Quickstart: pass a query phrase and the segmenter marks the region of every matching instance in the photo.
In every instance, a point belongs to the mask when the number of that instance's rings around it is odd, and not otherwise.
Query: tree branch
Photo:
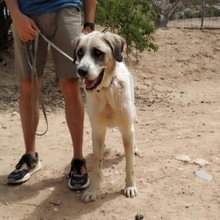
[[[168,18],[170,18],[174,13],[176,9],[181,2],[181,0],[176,0],[172,5],[170,9],[167,14]]]

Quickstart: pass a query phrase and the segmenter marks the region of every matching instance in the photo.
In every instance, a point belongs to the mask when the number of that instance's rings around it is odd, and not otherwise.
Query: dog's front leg
[[[123,143],[125,152],[126,162],[126,185],[124,191],[124,195],[126,195],[128,197],[133,197],[137,195],[137,191],[134,173],[134,144],[135,134],[133,126],[129,129],[121,130],[122,134]]]
[[[93,158],[93,169],[91,183],[89,187],[84,193],[82,199],[83,202],[88,202],[95,201],[96,199],[98,189],[100,184],[101,178],[101,172],[103,157],[104,145],[106,130],[105,128],[99,129],[93,127],[92,130]]]

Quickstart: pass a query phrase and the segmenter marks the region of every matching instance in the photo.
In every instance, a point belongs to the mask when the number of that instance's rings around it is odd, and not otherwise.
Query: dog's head
[[[123,58],[122,53],[124,45],[124,39],[117,35],[109,32],[103,33],[96,31],[86,35],[83,35],[75,39],[72,44],[74,49],[74,62],[78,61],[79,64],[77,69],[78,73],[81,77],[85,79],[85,86],[86,90],[100,89],[103,87],[108,87],[111,81],[114,76],[114,69],[117,62],[122,62]]]

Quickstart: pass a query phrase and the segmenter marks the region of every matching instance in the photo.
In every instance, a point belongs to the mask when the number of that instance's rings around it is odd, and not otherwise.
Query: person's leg
[[[82,147],[83,137],[83,130],[84,110],[79,85],[79,78],[77,72],[77,66],[70,60],[69,60],[60,53],[52,48],[52,52],[55,64],[56,75],[59,79],[60,88],[64,97],[65,103],[65,108],[66,118],[72,140],[73,146],[73,158],[79,159],[83,159]],[[55,35],[53,41],[53,43],[63,50],[67,54],[72,57],[73,53],[73,49],[71,43],[74,39],[80,35],[81,31],[81,13],[73,7],[71,8],[65,8],[56,13],[55,19],[53,23],[57,24],[55,31]]]
[[[14,171],[9,174],[8,179],[8,183],[21,183],[28,180],[32,174],[36,172],[41,169],[41,165],[38,154],[35,150],[35,135],[38,123],[39,118],[38,99],[38,88],[36,88],[35,82],[33,82],[35,89],[34,94],[32,94],[31,89],[32,80],[31,79],[31,68],[28,62],[26,51],[29,53],[30,45],[34,42],[25,43],[21,41],[16,31],[17,30],[13,30],[14,39],[15,57],[15,70],[16,74],[20,75],[21,88],[20,93],[19,110],[24,141],[25,147],[25,152],[16,166]],[[38,43],[37,60],[37,65],[38,85],[41,86],[42,77],[47,54],[47,46],[45,42],[40,38]],[[33,105],[36,107],[32,110],[32,99],[36,101]],[[32,115],[34,115],[33,123],[32,120]],[[36,97],[34,99],[33,95]]]
[[[21,87],[20,96],[19,109],[22,128],[25,146],[25,153],[32,156],[33,157],[35,157],[35,135],[39,119],[39,114],[38,95],[38,90],[36,89],[34,93],[35,97],[32,97],[31,87],[31,83],[32,83],[30,78],[27,78],[21,77]],[[34,107],[36,108],[32,109],[32,99],[35,100]],[[42,78],[39,78],[39,85],[41,84]],[[32,114],[34,117],[33,122],[32,119]],[[35,86],[34,84],[35,88],[36,88],[36,84]]]
[[[67,124],[69,129],[73,145],[73,158],[79,159],[83,159],[82,147],[83,143],[83,132],[84,112],[84,108],[79,88],[79,84],[78,79],[70,78],[60,78],[59,81],[60,86],[62,93],[64,97],[65,105],[65,111]]]
[[[19,109],[22,128],[25,147],[25,153],[20,160],[16,166],[15,170],[9,174],[8,179],[8,183],[21,183],[27,181],[31,175],[40,170],[42,166],[39,160],[38,154],[35,150],[35,135],[39,119],[38,93],[38,89],[36,87],[34,94],[31,91],[31,85],[32,83],[30,78],[25,78],[21,76],[21,89],[20,94]],[[39,77],[39,86],[41,83],[42,79]],[[32,103],[36,107],[32,109]],[[31,102],[35,99],[35,103]],[[32,121],[32,116],[34,117]],[[33,95],[35,96],[34,99]]]
[[[73,153],[70,170],[69,177],[68,185],[70,189],[81,189],[87,187],[89,184],[89,180],[86,166],[86,162],[83,156],[83,131],[84,111],[82,99],[79,87],[79,78],[77,72],[77,66],[72,61],[68,59],[57,51],[52,48],[52,52],[54,60],[55,66],[56,76],[59,78],[60,86],[65,102],[65,108],[66,118],[72,140],[73,146]],[[53,24],[57,25],[54,29],[54,33],[53,43],[56,45],[67,54],[72,57],[73,53],[73,49],[71,43],[74,39],[80,35],[81,31],[81,13],[74,8],[65,8],[57,12],[54,18]]]
[[[69,175],[68,187],[71,189],[81,189],[86,188],[89,184],[89,180],[86,166],[86,162],[83,156],[83,131],[84,113],[84,109],[82,99],[79,88],[79,84],[78,79],[70,78],[60,78],[59,81],[61,90],[64,97],[66,118],[67,123],[70,133],[72,139],[73,147],[73,158],[71,162],[71,167]]]

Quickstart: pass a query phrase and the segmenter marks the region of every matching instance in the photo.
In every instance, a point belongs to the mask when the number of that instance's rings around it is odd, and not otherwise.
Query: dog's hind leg
[[[101,171],[103,159],[104,144],[106,131],[106,128],[94,128],[93,126],[92,130],[92,134],[93,152],[93,168],[92,177],[90,185],[86,191],[84,193],[82,199],[83,202],[88,202],[95,201],[96,199],[98,189],[100,184],[101,178]]]
[[[124,191],[124,195],[125,195],[128,197],[133,197],[137,195],[137,191],[134,173],[134,149],[135,135],[133,123],[131,127],[131,128],[122,129],[122,127],[120,130],[122,134],[123,143],[125,152],[126,162],[126,183]]]

